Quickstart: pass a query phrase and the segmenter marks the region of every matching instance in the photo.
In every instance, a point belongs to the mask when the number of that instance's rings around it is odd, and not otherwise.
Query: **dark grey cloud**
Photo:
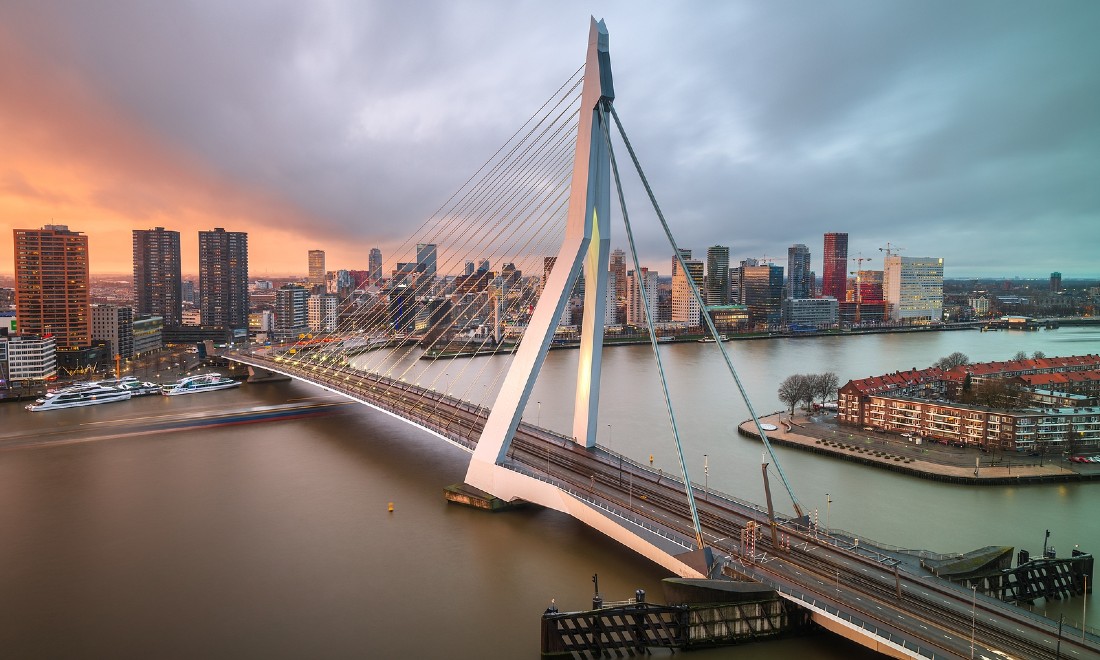
[[[818,267],[822,232],[849,231],[852,251],[874,255],[888,240],[914,256],[943,256],[950,275],[1040,275],[1056,269],[1070,276],[1100,276],[1094,252],[1100,243],[1100,66],[1100,6],[1093,2],[1030,3],[850,0],[829,2],[621,3],[454,2],[10,3],[0,17],[50,64],[88,82],[134,123],[188,152],[229,181],[276,192],[314,219],[318,236],[355,241],[394,241],[434,211],[582,62],[589,13],[608,21],[619,112],[683,246],[732,245],[731,257],[783,256],[790,243],[809,244]],[[656,228],[638,228],[644,260],[668,270]]]

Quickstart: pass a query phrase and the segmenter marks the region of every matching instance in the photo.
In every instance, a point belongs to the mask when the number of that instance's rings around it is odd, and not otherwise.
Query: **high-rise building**
[[[542,291],[546,285],[551,272],[556,262],[557,256],[548,256],[543,258],[543,265],[544,267],[542,280],[540,284],[540,296]],[[467,274],[472,274],[472,272]]]
[[[247,232],[227,232],[222,227],[209,231],[199,231],[199,304],[201,325],[239,329],[247,329],[249,312],[248,281],[248,259]]]
[[[464,267],[464,275],[469,276],[474,274],[475,270],[475,264],[471,261],[466,261]]]
[[[308,299],[307,307],[308,325],[312,332],[332,332],[336,331],[338,300],[336,294],[312,294]]]
[[[725,305],[729,299],[729,250],[728,246],[713,245],[707,251],[706,280],[705,298],[707,305]]]
[[[609,259],[609,270],[614,276],[614,282],[615,286],[614,297],[615,301],[625,300],[626,296],[627,282],[626,265],[625,252],[620,248],[616,248],[611,253]]]
[[[437,270],[437,244],[417,244],[417,271],[423,274],[421,281],[429,284],[435,278]]]
[[[899,255],[892,255],[885,258],[883,280],[883,289],[889,308],[889,319],[896,321],[937,322],[942,321],[943,295],[943,259],[930,257],[903,257]]]
[[[848,259],[848,233],[825,233],[824,237],[822,297],[833,297],[840,301],[846,300],[846,291]]]
[[[811,298],[813,287],[811,265],[811,253],[805,244],[796,244],[788,248],[787,280],[786,297],[794,299],[802,299]]]
[[[767,324],[772,325],[780,323],[782,319],[782,306],[784,283],[783,266],[765,263],[758,265],[741,265],[741,288],[742,302],[748,309],[750,322],[754,324]]]
[[[679,269],[672,279],[672,321],[686,324],[689,328],[700,325],[700,306],[692,291],[688,278],[690,277],[698,291],[703,292],[705,283],[704,274],[704,262],[685,258],[686,274],[683,269]]]
[[[193,305],[197,302],[195,294],[195,283],[190,280],[181,282],[181,302]]]
[[[371,248],[368,259],[368,268],[370,283],[377,284],[382,280],[382,270],[383,266],[382,259],[382,254],[379,248]]]
[[[274,331],[277,340],[284,341],[292,340],[309,331],[309,290],[297,284],[287,284],[276,290]]]
[[[634,326],[642,326],[646,325],[645,308],[645,303],[648,302],[650,313],[656,316],[658,309],[658,290],[659,286],[658,273],[654,271],[649,271],[647,267],[642,267],[640,276],[634,271],[630,271],[627,275],[627,324]]]
[[[133,252],[133,276],[135,296],[135,310],[138,315],[162,316],[166,325],[173,327],[182,325],[182,305],[183,299],[179,232],[158,227],[148,230],[132,230]]]
[[[1050,290],[1053,292],[1058,292],[1062,291],[1062,274],[1059,272],[1052,272],[1050,276]]]
[[[133,310],[129,307],[107,304],[93,304],[92,309],[92,340],[101,340],[109,342],[109,353],[110,357],[118,356],[123,359],[131,359],[134,353]]]
[[[324,285],[325,283],[326,265],[325,254],[324,250],[308,250],[308,283],[313,286]]]
[[[686,261],[692,258],[692,250],[690,249],[680,248],[678,251],[680,256]],[[679,261],[675,255],[672,258],[672,275],[674,278],[679,270]]]
[[[91,346],[91,319],[89,293],[89,267],[88,238],[80,232],[70,231],[66,225],[46,225],[41,230],[14,229],[15,277],[17,327],[22,334],[53,337],[58,348],[63,349]]]
[[[486,273],[490,271],[490,259],[482,259],[478,262],[477,273]]]

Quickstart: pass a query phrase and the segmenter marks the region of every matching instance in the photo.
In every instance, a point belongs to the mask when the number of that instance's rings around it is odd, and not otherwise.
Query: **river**
[[[190,397],[158,397],[36,415],[8,403],[0,408],[0,439],[32,429],[80,426],[80,436],[100,440],[0,452],[0,648],[9,656],[499,658],[538,657],[539,615],[553,597],[562,611],[588,607],[595,572],[606,600],[626,599],[640,586],[659,601],[662,570],[561,514],[536,509],[493,515],[445,504],[441,488],[462,480],[469,455],[388,416],[356,405],[326,417],[136,435],[101,433],[112,422],[140,427],[144,418],[174,412],[333,397],[302,383],[277,383]],[[939,484],[790,450],[776,450],[800,502],[834,526],[896,545],[949,552],[1003,544],[1040,552],[1047,528],[1061,556],[1077,545],[1087,552],[1100,550],[1096,508],[1100,484],[1011,487],[964,487]],[[760,414],[779,410],[776,387],[789,374],[836,371],[840,381],[928,364],[958,349],[975,361],[1006,359],[1019,350],[1057,355],[1100,353],[1100,331],[1086,327],[1034,332],[950,332],[740,341],[726,343]],[[675,344],[662,347],[692,480],[702,481],[705,453],[710,487],[761,502],[760,444],[736,436],[735,425],[749,416],[713,344]],[[633,346],[605,350],[601,403],[601,444],[670,471],[677,465],[649,347]],[[569,429],[576,351],[551,351],[525,417],[564,432]],[[808,660],[875,656],[834,637],[821,636],[701,652],[692,657],[750,659],[799,655]],[[465,371],[458,363],[437,366],[446,389],[484,396],[491,388],[484,376],[509,358],[479,358]],[[1082,598],[1038,608],[1080,622]],[[1089,602],[1089,625],[1100,626],[1094,603]],[[777,508],[792,511],[780,488]]]

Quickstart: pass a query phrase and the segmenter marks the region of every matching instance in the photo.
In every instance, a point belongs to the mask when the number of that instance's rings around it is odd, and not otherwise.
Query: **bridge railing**
[[[773,583],[771,585],[778,593],[786,595],[789,599],[798,601],[808,608],[819,610],[844,621],[868,634],[878,638],[886,640],[922,657],[936,658],[935,652],[911,641],[907,638],[899,635],[894,631],[876,625],[854,616],[825,601],[821,601],[791,589]]]
[[[609,515],[641,528],[689,551],[695,549],[693,545],[676,536],[668,529],[648,521],[645,517],[628,517],[623,510],[609,505],[604,497],[597,495],[592,491],[553,478],[518,464],[508,462],[500,466],[504,468],[554,486],[580,500],[602,510]],[[636,516],[638,512],[630,511]]]

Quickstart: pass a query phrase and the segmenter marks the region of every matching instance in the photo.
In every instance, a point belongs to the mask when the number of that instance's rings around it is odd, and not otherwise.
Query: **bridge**
[[[722,341],[712,342],[749,408],[771,460],[761,467],[766,488],[772,472],[785,488],[795,515],[775,514],[769,489],[765,507],[699,485],[690,479],[662,361],[652,293],[639,263],[612,139],[617,129],[682,273],[692,273],[671,232],[615,110],[607,30],[593,20],[585,63],[468,183],[405,243],[408,260],[398,263],[384,289],[342,300],[340,320],[319,333],[299,332],[271,345],[231,349],[222,355],[249,368],[255,378],[278,374],[312,384],[400,419],[472,454],[466,484],[507,501],[524,500],[568,514],[682,577],[753,580],[768,585],[782,597],[808,610],[820,625],[893,657],[1070,658],[1100,657],[1100,639],[937,578],[895,554],[821,529],[802,511],[793,488],[780,467]],[[659,377],[680,473],[669,474],[597,444],[600,368],[609,309],[611,189],[614,182],[635,276],[626,293],[631,314],[642,318]],[[549,349],[561,337],[563,314],[580,315],[577,382],[571,435],[541,427],[541,404],[534,424],[529,423],[530,393]],[[711,338],[720,338],[693,277],[685,277],[699,320]],[[516,274],[524,270],[542,273],[537,291]],[[510,356],[503,361],[478,358],[499,353]],[[498,273],[489,268],[492,260],[505,264]]]

